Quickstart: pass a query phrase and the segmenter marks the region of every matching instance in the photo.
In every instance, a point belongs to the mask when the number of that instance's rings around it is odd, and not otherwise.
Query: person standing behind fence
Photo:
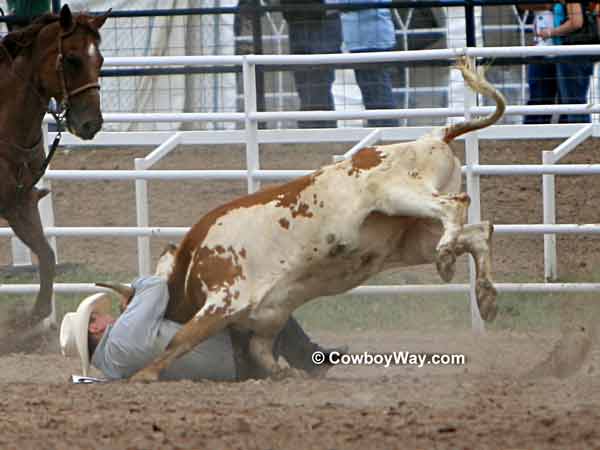
[[[554,22],[555,28],[539,30],[537,35],[544,39],[552,38],[557,43],[564,45],[595,43],[590,41],[586,42],[585,38],[578,40],[587,24],[587,17],[583,14],[587,12],[590,2],[570,3],[560,1],[553,4]],[[593,70],[593,66],[588,56],[574,56],[556,64],[559,95],[560,104],[586,104],[590,80]],[[589,114],[567,114],[560,117],[559,123],[573,123],[590,122],[591,118]],[[598,38],[590,36],[589,40]],[[593,23],[595,24],[595,17]]]
[[[343,42],[344,49],[352,53],[390,51],[395,49],[396,45],[395,29],[390,8],[373,8],[354,11],[343,12],[341,15]],[[361,91],[364,105],[366,109],[393,109],[397,108],[392,91],[392,77],[389,69],[379,63],[375,65],[361,65],[354,69],[356,80]],[[384,127],[399,126],[398,119],[371,119],[367,121],[368,127]],[[377,4],[382,0],[325,0],[329,3],[372,3]]]
[[[7,0],[7,3],[9,14],[17,17],[23,20],[23,23],[7,25],[8,31],[15,31],[27,25],[36,18],[51,11],[50,0]]]
[[[558,85],[556,77],[556,64],[548,62],[549,63],[532,63],[527,66],[527,78],[529,89],[529,96],[528,105],[541,105],[556,104],[558,95]],[[517,5],[522,10],[534,11],[534,41],[537,46],[542,46],[553,45],[552,38],[542,39],[538,34],[540,30],[554,28],[553,18],[554,19],[551,2],[550,4],[533,4]],[[544,124],[551,123],[552,115],[545,115],[538,114],[524,116],[523,124]]]
[[[331,10],[327,11],[314,7],[324,3],[319,0],[281,0],[281,5],[285,6],[294,5],[303,9],[284,11],[283,15],[288,25],[290,54],[318,54],[339,53],[341,49],[341,28],[339,12]],[[308,70],[301,67],[293,71],[294,79],[300,102],[300,109],[304,111],[325,110],[335,110],[334,103],[331,89],[335,78],[334,67],[321,68]],[[334,120],[306,120],[298,122],[299,128],[335,128],[338,123]]]

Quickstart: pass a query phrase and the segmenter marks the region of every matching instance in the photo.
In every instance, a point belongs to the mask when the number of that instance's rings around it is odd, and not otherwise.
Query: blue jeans
[[[529,98],[528,105],[541,105],[554,104],[557,102],[558,88],[556,73],[556,64],[530,64],[527,68],[527,74],[529,89]],[[538,124],[551,123],[552,115],[526,115],[523,121],[524,124]]]
[[[363,102],[366,109],[395,109],[396,105],[393,96],[391,75],[388,69],[384,67],[355,69],[355,76],[363,97]],[[399,126],[399,121],[396,119],[369,119],[366,124],[370,127],[390,127]]]
[[[560,102],[562,104],[583,104],[587,103],[587,94],[593,69],[593,64],[585,59],[577,57],[572,59],[572,62],[565,62],[557,63],[557,73]],[[569,114],[560,116],[560,123],[587,123],[591,122],[591,118],[589,114]]]
[[[316,21],[288,22],[290,53],[297,54],[339,53],[342,41],[340,16],[336,14],[328,16],[325,20]],[[335,77],[334,69],[330,67],[311,70],[300,69],[294,71],[294,76],[296,88],[300,101],[300,107],[302,111],[321,110],[335,110],[334,102],[331,90]],[[310,120],[298,122],[299,128],[335,128],[338,123],[334,120]]]
[[[365,109],[395,109],[397,106],[392,93],[392,81],[389,69],[384,66],[363,66],[364,68],[359,67],[354,69],[356,79],[362,94]],[[366,122],[369,127],[390,127],[399,126],[399,119],[371,119]],[[369,50],[355,51],[351,53],[356,53],[380,51],[386,51],[383,49],[367,49]],[[391,47],[388,51],[394,50]]]

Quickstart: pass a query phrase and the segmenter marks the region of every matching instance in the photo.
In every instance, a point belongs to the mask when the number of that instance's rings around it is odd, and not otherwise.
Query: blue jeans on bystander
[[[527,75],[529,90],[529,98],[528,105],[544,105],[557,103],[558,90],[558,86],[556,74],[556,64],[552,63],[546,64],[529,64],[527,68]],[[544,124],[551,123],[552,115],[534,115],[524,116],[523,124]]]
[[[338,14],[329,15],[322,20],[312,21],[288,22],[290,53],[297,54],[340,53],[342,38],[340,18]],[[335,78],[335,73],[332,67],[317,69],[300,69],[294,71],[294,79],[300,102],[301,111],[320,110],[335,110],[331,88]],[[309,120],[298,122],[299,128],[335,128],[338,123],[334,120]]]
[[[587,94],[593,69],[593,64],[587,59],[576,57],[572,61],[557,63],[557,74],[560,102],[562,104],[583,104],[587,103]],[[560,116],[560,123],[587,123],[591,122],[591,116],[588,114],[569,114]]]
[[[360,66],[354,70],[356,79],[362,94],[365,109],[394,109],[397,107],[393,96],[392,87],[392,79],[389,69],[378,64],[376,67],[360,68]],[[396,119],[369,119],[366,124],[370,127],[390,127],[399,126],[399,121]],[[361,52],[351,52],[355,54]],[[381,50],[372,50],[375,51],[383,51]]]

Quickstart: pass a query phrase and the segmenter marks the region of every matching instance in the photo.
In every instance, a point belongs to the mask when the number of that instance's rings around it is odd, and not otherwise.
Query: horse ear
[[[60,24],[63,30],[70,30],[73,24],[73,19],[71,11],[68,5],[66,4],[61,8],[60,15]]]
[[[107,12],[100,16],[95,17],[90,20],[90,24],[97,29],[100,29],[104,24],[106,20],[109,16],[112,10],[112,8],[110,8]]]

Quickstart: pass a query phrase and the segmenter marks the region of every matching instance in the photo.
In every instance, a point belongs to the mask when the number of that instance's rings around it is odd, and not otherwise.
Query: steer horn
[[[122,296],[127,302],[133,297],[135,290],[129,286],[124,284],[102,283],[96,283],[95,286],[101,287],[108,288],[116,292]]]
[[[120,309],[121,313],[124,312],[134,295],[135,290],[129,286],[122,284],[100,283],[96,283],[96,286],[108,288],[116,292],[123,297],[120,302]]]

